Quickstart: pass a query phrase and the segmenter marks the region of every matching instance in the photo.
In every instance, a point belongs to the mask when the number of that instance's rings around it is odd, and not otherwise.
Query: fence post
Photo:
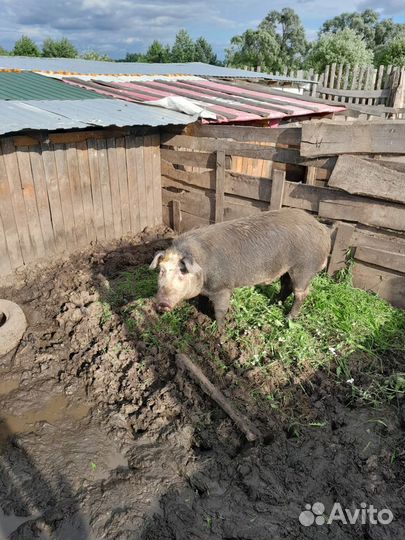
[[[174,200],[172,202],[172,218],[173,230],[178,233],[181,232],[181,223],[182,219],[181,214],[181,205],[180,201]]]
[[[277,210],[282,207],[284,190],[285,182],[285,171],[273,170],[272,176],[271,193],[270,199],[269,210]]]
[[[216,153],[216,164],[215,197],[215,223],[223,221],[224,215],[224,201],[225,179],[225,154],[224,150],[218,150]]]
[[[355,226],[350,224],[341,222],[337,226],[335,238],[329,262],[328,269],[328,273],[331,275],[337,271],[345,267],[346,261],[346,257],[347,251],[350,246],[350,242],[355,228]]]

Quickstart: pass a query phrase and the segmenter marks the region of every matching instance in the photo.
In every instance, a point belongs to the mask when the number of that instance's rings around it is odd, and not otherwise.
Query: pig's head
[[[203,274],[202,269],[199,264],[195,261],[191,255],[182,253],[177,248],[169,248],[168,250],[157,252],[149,268],[154,269],[159,266],[158,291],[156,297],[156,310],[161,313],[172,310],[177,304],[183,300],[192,298],[200,294],[203,283]]]

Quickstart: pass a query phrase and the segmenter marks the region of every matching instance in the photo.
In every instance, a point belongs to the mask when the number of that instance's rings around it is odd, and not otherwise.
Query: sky
[[[291,6],[300,16],[310,40],[315,38],[318,30],[324,21],[343,12],[372,8],[379,12],[382,18],[391,17],[397,22],[404,22],[403,0],[304,0],[296,0],[292,4],[282,0],[265,1],[260,0],[153,0],[146,2],[126,0],[0,0],[0,46],[10,50],[22,34],[28,35],[40,45],[48,37],[59,39],[65,36],[82,52],[93,50],[108,54],[114,59],[123,58],[127,52],[144,52],[155,38],[171,45],[179,28],[186,28],[194,39],[202,35],[212,44],[218,56],[222,58],[232,36],[239,34],[248,28],[255,28],[269,11]]]

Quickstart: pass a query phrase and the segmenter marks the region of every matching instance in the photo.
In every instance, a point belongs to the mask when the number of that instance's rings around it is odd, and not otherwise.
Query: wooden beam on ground
[[[221,391],[214,386],[204,374],[199,367],[195,365],[189,357],[180,353],[176,355],[176,362],[178,367],[182,370],[186,370],[191,377],[210,398],[215,401],[232,420],[244,435],[248,441],[252,442],[260,440],[262,438],[259,430],[252,423],[248,418],[234,408],[234,407]]]
[[[405,120],[388,120],[376,122],[356,122],[349,126],[338,122],[304,122],[302,129],[301,156],[312,157],[350,153],[377,153],[404,154]]]
[[[400,272],[405,273],[405,254],[363,246],[357,246],[354,254],[355,259],[393,270]]]

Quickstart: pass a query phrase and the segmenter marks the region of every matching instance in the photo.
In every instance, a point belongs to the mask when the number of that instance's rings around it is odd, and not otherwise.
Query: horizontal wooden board
[[[388,120],[376,122],[355,122],[349,126],[345,123],[335,122],[304,122],[302,129],[301,156],[308,157],[335,155],[345,153],[381,153],[404,154],[405,126],[405,120]]]
[[[353,267],[353,285],[359,288],[374,292],[395,306],[405,309],[405,275],[382,269],[366,263],[356,262]]]
[[[224,139],[219,139],[199,137],[193,137],[185,135],[166,135],[162,140],[162,145],[170,146],[185,149],[193,150],[197,160],[199,159],[198,154],[202,152],[215,152],[218,150],[222,150],[228,155],[276,161],[286,163],[299,164],[301,160],[298,150],[294,149],[258,145],[242,142],[235,142]],[[169,159],[162,153],[163,158],[173,162],[172,159]],[[186,164],[195,165],[195,163],[183,163]],[[162,149],[163,153],[167,151]],[[182,163],[177,160],[176,163]],[[191,156],[188,156],[189,161]]]
[[[390,89],[364,90],[353,90],[339,89],[323,87],[318,87],[317,90],[320,94],[326,94],[334,96],[339,96],[359,98],[384,98],[390,95]]]
[[[357,247],[354,255],[355,259],[374,264],[375,265],[405,273],[405,254],[382,250],[364,246]]]
[[[392,252],[405,254],[405,238],[403,234],[399,233],[390,233],[389,231],[375,230],[365,226],[357,225],[352,238],[354,246],[362,246],[369,247],[380,250],[387,250]]]
[[[404,174],[381,165],[376,161],[365,160],[357,156],[349,155],[340,155],[329,179],[328,185],[335,188],[339,188],[349,193],[353,194],[364,195],[396,202],[405,203],[405,181]]]
[[[276,128],[244,126],[212,125],[206,125],[192,124],[186,128],[187,134],[199,137],[206,137],[222,139],[233,139],[239,142],[264,142],[287,145],[299,146],[301,139],[301,128],[285,127]]]
[[[202,168],[214,168],[216,163],[216,159],[214,153],[208,153],[188,151],[183,151],[166,149],[162,148],[160,152],[161,158],[171,163],[181,165],[192,166]]]
[[[400,205],[396,205],[354,196],[352,198],[328,200],[321,201],[319,205],[319,216],[321,217],[346,221],[355,222],[359,222],[366,225],[387,228],[395,230],[404,231],[405,229],[404,208]]]

